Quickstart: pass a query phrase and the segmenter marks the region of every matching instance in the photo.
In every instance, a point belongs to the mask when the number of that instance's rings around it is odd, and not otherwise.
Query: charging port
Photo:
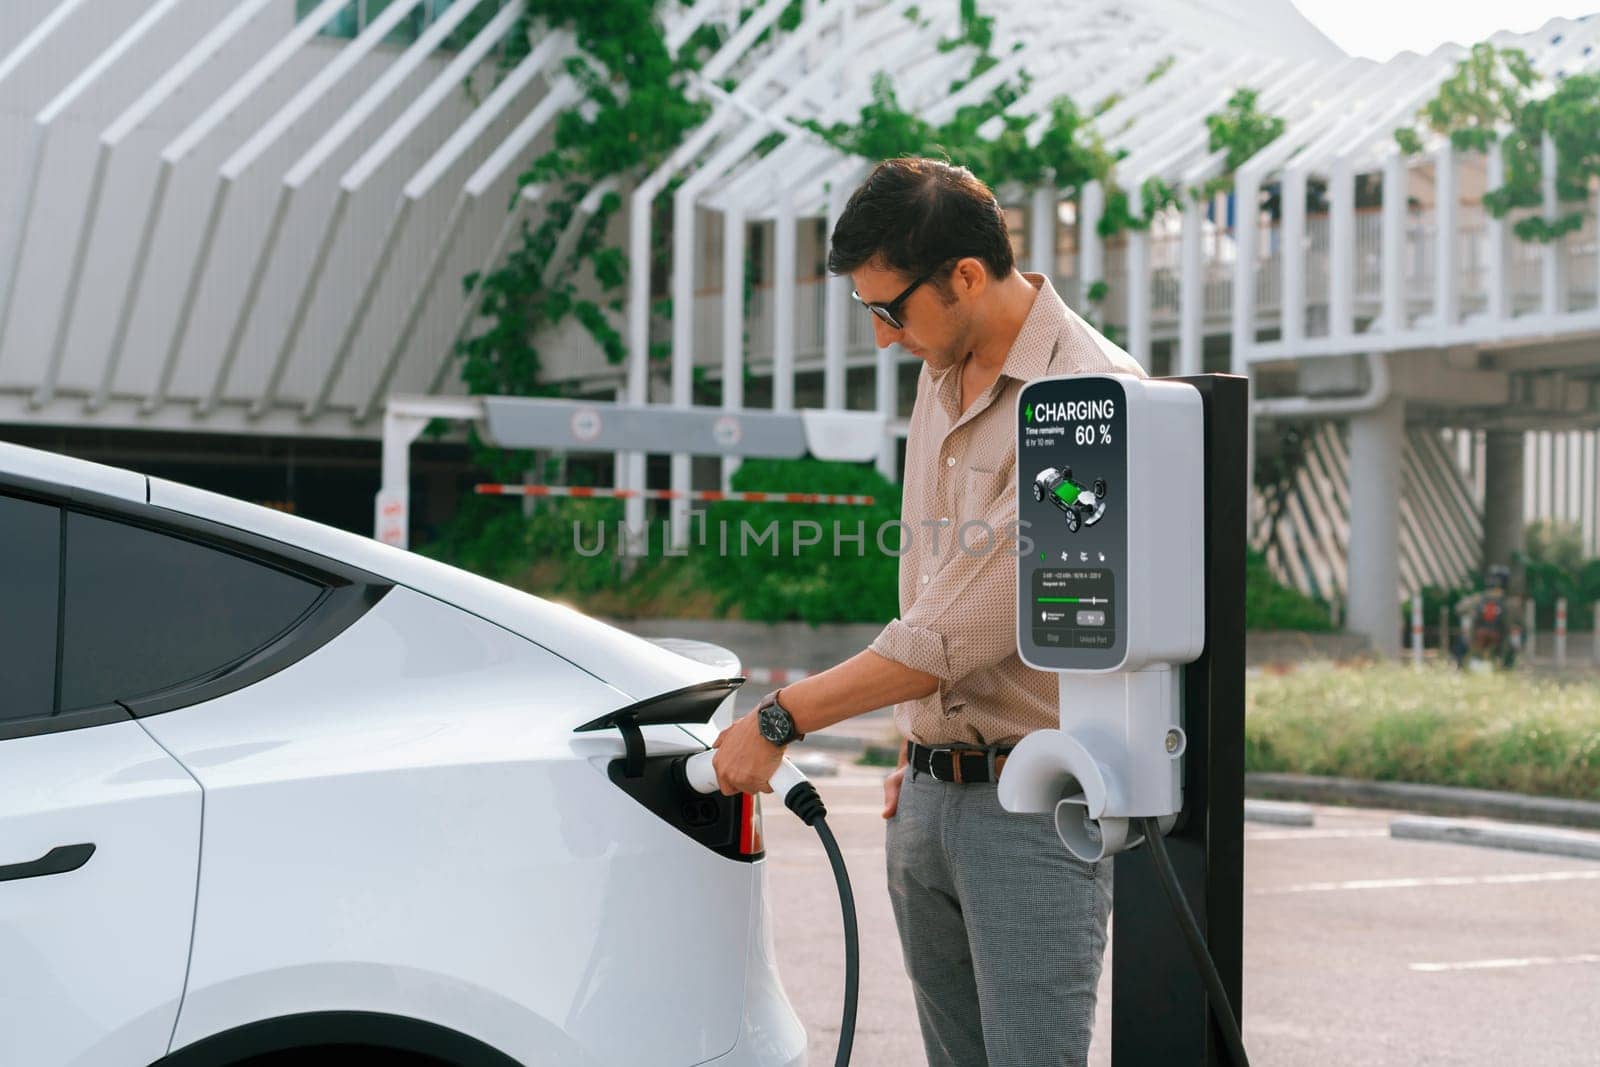
[[[608,764],[608,775],[613,783],[668,824],[713,851],[730,859],[747,862],[763,858],[760,805],[754,797],[698,794],[688,787],[678,767],[683,756],[647,757],[640,774],[633,776],[628,773],[627,759],[615,759]]]

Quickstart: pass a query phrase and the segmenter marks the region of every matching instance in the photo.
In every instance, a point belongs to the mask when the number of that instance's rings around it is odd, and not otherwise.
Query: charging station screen
[[[1103,670],[1118,667],[1126,655],[1127,492],[1126,475],[1126,391],[1112,376],[1038,380],[1024,387],[1019,401],[1017,434],[1018,514],[1021,532],[1033,543],[1030,553],[1019,555],[1017,646],[1024,661],[1047,670]]]

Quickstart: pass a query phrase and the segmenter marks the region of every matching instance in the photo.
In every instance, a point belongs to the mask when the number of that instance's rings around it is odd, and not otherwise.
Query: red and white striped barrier
[[[741,671],[743,677],[756,684],[780,686],[792,683],[809,676],[810,672],[802,669],[794,668],[749,668]]]
[[[725,501],[866,506],[874,503],[874,496],[803,493],[697,491],[675,492],[671,490],[634,490],[597,487],[481,483],[474,486],[478,495],[506,495],[530,497],[557,497],[619,499],[637,498],[663,500],[680,499],[717,502]]]

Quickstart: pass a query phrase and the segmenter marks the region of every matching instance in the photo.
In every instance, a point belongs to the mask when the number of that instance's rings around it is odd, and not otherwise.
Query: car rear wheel
[[[1107,486],[1104,479],[1096,479],[1093,484],[1092,488],[1097,500],[1103,500],[1107,491]]]
[[[1081,521],[1075,510],[1069,510],[1065,513],[1067,529],[1071,532],[1076,532],[1080,529]]]
[[[1042,502],[1044,498],[1044,488],[1039,482],[1035,481],[1033,485],[1033,495],[1036,502]]]

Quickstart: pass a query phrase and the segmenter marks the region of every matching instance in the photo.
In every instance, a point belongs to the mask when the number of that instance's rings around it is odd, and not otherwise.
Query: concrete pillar
[[[1400,651],[1398,522],[1404,437],[1404,401],[1392,396],[1375,410],[1350,418],[1351,524],[1349,541],[1348,630],[1366,635],[1378,656],[1395,658]]]
[[[1054,287],[1056,279],[1056,218],[1058,195],[1054,185],[1038,186],[1033,193],[1029,214],[1028,256],[1030,271],[1047,275]]]
[[[1104,189],[1098,181],[1085,183],[1081,193],[1077,223],[1077,236],[1080,256],[1079,273],[1079,309],[1087,314],[1090,307],[1088,292],[1095,283],[1103,280],[1104,260],[1103,238],[1099,235],[1098,226],[1104,211]]]
[[[1187,193],[1183,198],[1183,215],[1180,246],[1179,349],[1177,373],[1181,375],[1197,375],[1203,372],[1203,328],[1205,276],[1202,260],[1202,240],[1203,218],[1199,201]]]
[[[1485,434],[1484,554],[1483,566],[1502,564],[1512,567],[1512,586],[1515,591],[1522,589],[1522,574],[1514,559],[1524,546],[1524,513],[1525,435],[1519,431],[1490,431]]]

